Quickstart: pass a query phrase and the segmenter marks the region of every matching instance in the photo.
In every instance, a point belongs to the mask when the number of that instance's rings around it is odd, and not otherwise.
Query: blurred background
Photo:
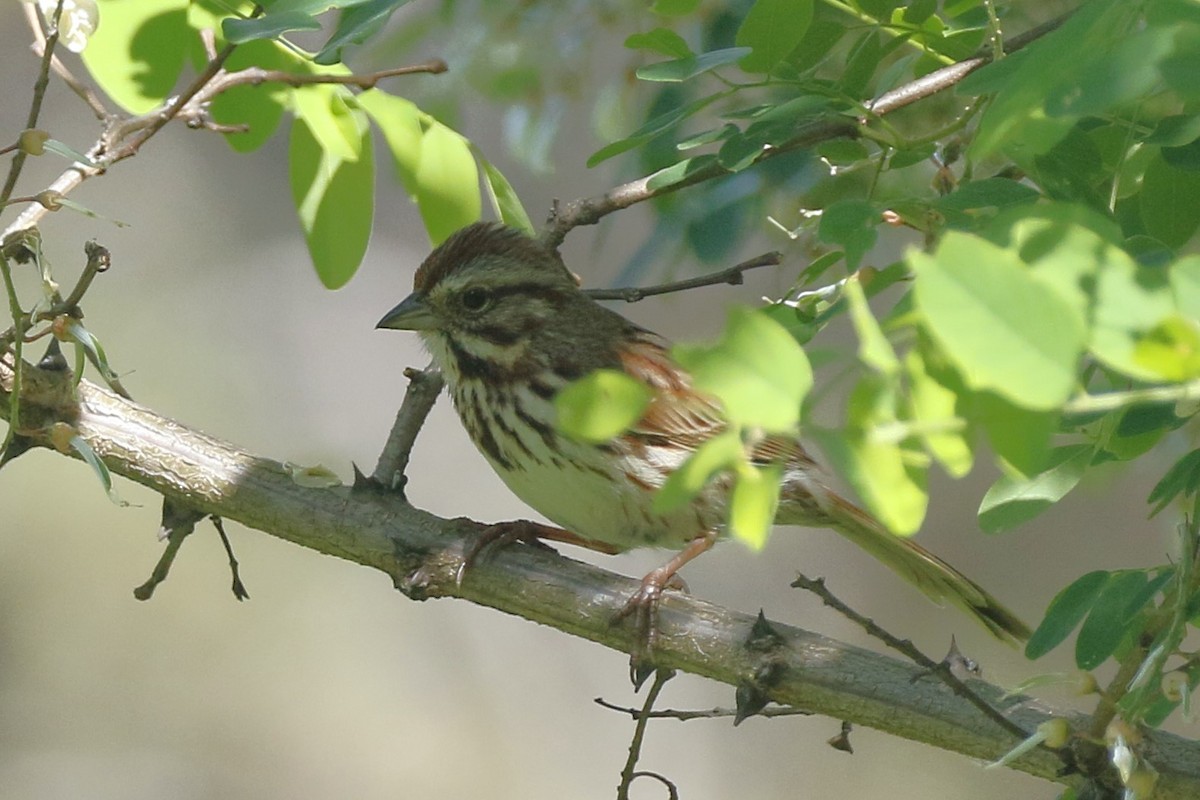
[[[228,527],[252,600],[235,601],[219,539],[208,525],[187,540],[168,580],[148,603],[132,597],[159,557],[159,497],[120,478],[116,486],[127,507],[110,504],[88,467],[55,454],[33,451],[0,472],[0,798],[429,797],[543,798],[612,796],[629,745],[631,720],[593,704],[593,697],[635,706],[623,655],[462,601],[408,602],[382,574],[304,550],[232,523]],[[337,293],[322,288],[309,264],[287,184],[285,133],[252,156],[234,154],[217,135],[173,126],[102,178],[90,181],[71,198],[127,227],[63,211],[43,222],[46,252],[61,283],[72,281],[90,237],[111,249],[113,265],[86,297],[87,319],[134,398],[164,414],[265,457],[330,467],[349,481],[352,462],[372,468],[405,388],[402,368],[427,363],[414,336],[372,329],[376,319],[406,294],[428,244],[416,211],[392,179],[380,178],[374,238],[359,274]],[[1054,798],[1058,787],[867,730],[853,732],[854,755],[831,750],[837,719],[792,718],[651,723],[640,767],[669,776],[689,800],[743,796]],[[1170,515],[1148,522],[1145,496],[1162,471],[1105,470],[1035,522],[1000,538],[979,533],[974,512],[994,474],[985,463],[965,481],[933,480],[930,518],[919,540],[1036,623],[1057,588],[1089,570],[1161,563],[1173,550]],[[1071,668],[1069,647],[1031,665],[953,611],[938,609],[863,554],[827,532],[784,529],[758,554],[728,542],[684,570],[691,590],[706,599],[872,648],[877,644],[789,584],[798,570],[826,577],[833,592],[936,657],[946,652],[948,629],[991,681],[1010,686],[1031,674]],[[563,255],[589,287],[696,275],[775,248],[789,255],[783,267],[753,272],[745,286],[710,288],[624,306],[622,313],[675,339],[704,338],[719,331],[726,307],[784,293],[804,256],[765,216],[737,221],[748,236],[702,261],[686,249],[646,246],[658,232],[650,209],[635,208],[569,235]],[[569,104],[591,69],[613,77],[627,69],[616,30],[587,38],[579,29],[547,50],[548,59],[584,47],[584,72],[563,74],[563,96],[517,114],[469,95],[446,113],[510,178],[536,222],[556,199],[595,194],[636,173],[635,164],[587,171],[583,162],[605,139],[587,107]],[[444,399],[421,434],[410,469],[409,498],[437,514],[499,520],[531,516],[476,453]],[[469,35],[450,26],[426,29],[405,60],[441,56],[452,64],[449,76],[394,79],[388,88],[430,108],[470,86]],[[21,130],[36,67],[21,18],[11,3],[1,16],[0,131]],[[41,127],[83,151],[94,140],[99,125],[61,84],[53,82]],[[732,706],[733,689],[681,674],[666,687],[661,708]],[[664,553],[645,552],[609,558],[568,553],[635,576],[659,564]],[[63,168],[61,159],[31,159],[23,186],[36,192]],[[896,236],[868,259],[884,265],[912,241]],[[834,327],[817,346],[843,347],[848,331]],[[662,787],[647,782],[632,789],[636,798],[663,797]],[[554,130],[535,142],[539,116],[549,114]],[[636,91],[620,81],[600,81],[604,92]],[[1066,706],[1075,701],[1050,691],[1046,699]]]

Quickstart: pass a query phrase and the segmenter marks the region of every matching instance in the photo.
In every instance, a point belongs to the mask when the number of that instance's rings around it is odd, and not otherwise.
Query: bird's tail
[[[984,589],[951,566],[909,539],[894,535],[872,516],[821,484],[806,486],[803,492],[784,492],[775,523],[832,528],[913,584],[938,604],[948,602],[962,609],[977,620],[999,639],[1016,644],[1026,641],[1031,635],[1030,629],[1016,616]]]

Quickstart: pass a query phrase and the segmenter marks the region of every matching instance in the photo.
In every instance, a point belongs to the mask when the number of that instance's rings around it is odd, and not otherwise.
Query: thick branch
[[[295,544],[384,571],[411,598],[458,597],[547,625],[627,653],[634,643],[631,629],[610,623],[638,582],[534,547],[505,547],[475,567],[460,588],[454,579],[462,553],[481,526],[468,520],[445,520],[409,506],[397,494],[341,487],[322,489],[298,486],[281,465],[185,427],[89,383],[82,382],[78,408],[62,410],[110,469],[188,506],[234,520]],[[662,604],[655,662],[736,686],[749,683],[776,701],[978,758],[992,760],[1012,747],[1012,737],[938,681],[915,680],[922,672],[913,665],[783,625],[774,625],[779,643],[769,652],[744,646],[755,618],[672,592]],[[1157,799],[1174,800],[1200,796],[1200,754],[1193,743],[1167,733],[1149,732],[1143,754],[1161,772]],[[1012,766],[1054,781],[1061,763],[1050,753],[1034,751]],[[67,380],[29,369],[30,403],[49,404],[62,395],[48,383]],[[1029,731],[1051,716],[1048,711],[1027,701],[1008,711],[1013,721]],[[1005,707],[1000,688],[979,682],[972,687],[994,705]],[[0,371],[0,386],[10,386],[11,371]]]

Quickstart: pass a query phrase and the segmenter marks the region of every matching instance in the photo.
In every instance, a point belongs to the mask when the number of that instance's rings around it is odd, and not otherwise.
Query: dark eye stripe
[[[498,299],[513,295],[522,295],[531,299],[535,298],[548,301],[555,305],[561,304],[565,291],[562,287],[552,286],[543,283],[529,282],[498,285],[489,287],[489,293],[493,299]]]

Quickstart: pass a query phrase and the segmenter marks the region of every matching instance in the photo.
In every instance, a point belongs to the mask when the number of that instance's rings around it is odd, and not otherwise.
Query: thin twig
[[[715,273],[688,279],[645,287],[629,287],[610,289],[585,289],[584,293],[596,300],[623,300],[630,303],[639,301],[647,297],[714,285],[741,285],[744,281],[744,273],[755,268],[779,265],[782,260],[782,254],[778,252],[769,252]]]
[[[305,75],[276,70],[253,68],[226,73],[223,68],[234,47],[228,46],[211,58],[204,71],[193,80],[183,92],[161,108],[137,117],[113,118],[99,139],[86,154],[95,165],[75,164],[53,181],[47,190],[63,198],[85,181],[118,162],[136,154],[143,144],[174,119],[184,119],[190,127],[225,133],[244,131],[244,127],[219,125],[208,118],[207,108],[214,98],[233,87],[273,81],[295,86],[318,84],[340,84],[369,88],[386,77],[418,73],[436,74],[446,70],[445,61],[435,59],[419,64],[358,75]],[[47,211],[39,205],[32,205],[24,210],[16,220],[6,228],[5,233],[34,226]]]
[[[25,126],[26,130],[36,129],[45,94],[48,87],[51,62],[54,48],[58,41],[59,35],[57,20],[60,19],[64,0],[59,0],[55,9],[55,22],[46,38],[38,74],[34,84],[33,95]],[[23,168],[27,155],[23,149],[17,151],[14,155],[3,187],[0,191],[0,207],[6,204],[11,196]]]
[[[1085,394],[1068,400],[1063,407],[1063,412],[1067,414],[1089,414],[1100,413],[1137,405],[1160,405],[1200,399],[1200,380],[1194,380],[1189,382],[1180,384],[1111,392],[1094,395]]]
[[[671,719],[684,722],[697,719],[735,718],[738,714],[737,709],[716,707],[706,710],[691,710],[669,709],[649,712],[648,717],[655,719]],[[811,716],[813,712],[789,706],[769,706],[757,712],[756,716],[768,717]],[[628,715],[635,720],[645,713],[644,709],[620,706],[598,697],[592,701],[603,708]]]
[[[112,114],[99,96],[90,86],[76,78],[57,56],[51,53],[51,68],[55,73],[92,111],[99,121],[104,122],[111,118]],[[24,4],[24,9],[35,39],[32,49],[39,58],[44,58],[46,49],[46,36],[37,20],[37,12],[32,4]]]
[[[652,713],[654,705],[666,682],[674,676],[674,670],[660,669],[655,672],[655,678],[648,692],[640,713],[635,716],[636,722],[627,760],[621,774],[621,780],[617,792],[617,800],[628,800],[630,786],[637,777],[654,777],[667,786],[672,798],[677,796],[674,785],[663,776],[650,772],[640,772],[635,770],[641,751],[647,725]]]
[[[402,492],[405,481],[405,471],[418,434],[444,385],[444,380],[432,361],[424,370],[409,368],[404,373],[409,382],[403,401],[372,476],[378,484]]]
[[[945,662],[937,662],[922,653],[911,641],[898,638],[884,629],[872,620],[855,611],[840,600],[827,588],[823,579],[812,579],[800,574],[791,585],[808,591],[818,596],[826,606],[831,607],[862,628],[868,633],[909,658],[915,663],[938,677],[957,695],[968,701],[994,722],[1019,740],[1025,740],[1030,734],[1009,719],[955,676]]]
[[[413,74],[440,74],[448,70],[446,62],[441,59],[432,59],[426,62],[414,65],[386,69],[364,74],[305,74],[251,67],[234,72],[224,73],[214,80],[209,93],[216,95],[234,86],[249,85],[255,86],[265,83],[279,83],[293,87],[298,87],[317,84],[334,84],[352,86],[366,90],[372,88],[385,78]]]

